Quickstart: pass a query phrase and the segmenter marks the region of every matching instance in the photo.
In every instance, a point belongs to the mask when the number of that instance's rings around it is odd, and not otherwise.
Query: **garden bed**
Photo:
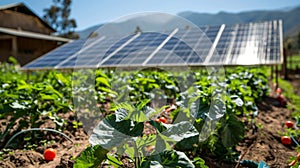
[[[288,109],[279,107],[272,105],[276,100],[272,97],[268,97],[258,104],[259,110],[259,114],[256,121],[261,127],[253,134],[253,130],[249,129],[242,142],[238,144],[237,150],[241,152],[243,159],[252,160],[258,162],[262,160],[266,162],[271,167],[276,167],[281,168],[287,166],[290,157],[298,155],[294,146],[285,146],[280,141],[281,136],[277,133],[286,131],[285,130],[284,120],[285,121],[290,119],[290,112]],[[82,128],[74,129],[71,124],[66,131],[62,131],[72,139],[74,143],[71,142],[61,136],[53,134],[51,137],[56,141],[52,145],[40,146],[35,149],[31,150],[18,149],[12,150],[8,153],[2,156],[3,160],[0,163],[0,167],[65,167],[72,167],[75,159],[89,144],[88,137],[84,132]],[[232,167],[236,165],[224,162],[220,162],[211,158],[203,157],[209,167]],[[57,150],[57,157],[52,161],[45,161],[43,157],[43,152],[47,147],[51,147]],[[5,124],[5,119],[0,122]],[[71,113],[65,116],[74,115]]]
[[[216,78],[216,74],[210,74],[201,70],[196,71],[192,74],[186,72],[174,73],[182,77],[165,72],[144,71],[131,74],[127,72],[116,74],[110,71],[90,70],[77,72],[71,75],[57,72],[48,72],[34,75],[28,78],[12,66],[4,65],[0,79],[2,87],[0,94],[0,130],[1,136],[0,167],[76,167],[100,165],[105,168],[111,165],[123,165],[121,167],[150,167],[150,165],[176,167],[206,167],[245,167],[246,163],[254,165],[258,163],[267,164],[271,167],[286,167],[293,157],[297,155],[296,142],[284,146],[281,141],[283,135],[294,135],[299,141],[299,132],[297,127],[300,116],[297,104],[285,106],[282,96],[279,101],[275,93],[268,94],[268,80],[266,75],[267,69],[247,68],[226,69],[226,78]],[[106,118],[96,127],[91,142],[95,144],[94,148],[89,147],[89,137],[85,131],[98,122],[99,116]],[[46,148],[54,148],[57,152],[57,157],[52,161],[45,161],[43,154]],[[283,87],[283,93],[291,97],[290,101],[300,100],[287,88],[293,88],[286,83]],[[287,129],[284,122],[299,118],[294,129]],[[44,130],[33,131],[20,134],[11,141],[9,139],[19,132],[29,128],[40,128]],[[194,78],[195,82],[189,87],[190,77]],[[300,80],[296,79],[292,83],[295,87]],[[126,96],[130,97],[131,103],[125,102]],[[203,134],[202,129],[207,130],[209,137]],[[76,116],[72,110],[78,111],[79,121]],[[178,85],[178,78],[184,86]],[[45,130],[54,129],[60,133]],[[119,103],[113,102],[113,98],[117,99]],[[205,140],[199,141],[199,135]],[[105,145],[105,149],[97,145]],[[128,93],[122,92],[129,89]],[[64,135],[70,138],[69,141]]]

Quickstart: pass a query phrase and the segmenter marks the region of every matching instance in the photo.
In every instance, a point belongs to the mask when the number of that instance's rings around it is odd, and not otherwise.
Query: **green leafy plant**
[[[258,110],[255,103],[263,98],[268,92],[267,78],[262,70],[239,68],[233,70],[229,70],[225,78],[218,78],[204,71],[195,71],[193,78],[195,81],[193,86],[180,86],[186,90],[178,91],[179,85],[176,81],[183,73],[172,76],[164,72],[150,71],[144,71],[133,74],[127,72],[123,72],[119,75],[113,77],[113,85],[126,92],[119,92],[117,99],[118,103],[110,109],[116,113],[107,116],[94,130],[89,140],[93,146],[99,145],[114,154],[119,156],[110,157],[120,164],[122,156],[117,153],[124,153],[126,158],[130,160],[137,167],[142,166],[166,166],[176,158],[180,157],[178,152],[192,150],[193,157],[198,159],[191,161],[185,163],[198,167],[205,167],[202,159],[199,153],[204,153],[217,158],[235,163],[240,153],[235,150],[235,146],[241,141],[244,136],[246,128],[243,122],[239,120],[237,116],[246,116],[254,120]],[[167,124],[155,121],[166,107],[165,104],[158,104],[161,108],[157,110],[150,108],[155,100],[156,95],[160,96],[165,95],[165,97],[161,97],[157,100],[168,99],[174,99],[171,103],[177,107],[170,114],[170,119]],[[144,135],[145,123],[150,124],[155,130],[154,134]],[[125,103],[119,102],[129,95],[129,100],[135,103]],[[166,157],[160,156],[168,153],[170,156]],[[159,160],[163,157],[166,161]],[[152,146],[151,150],[146,150]],[[158,93],[156,89],[160,89]],[[155,92],[154,95],[150,92]]]
[[[0,119],[8,118],[9,122],[0,134],[0,142],[6,142],[8,137],[21,130],[40,126],[50,119],[55,123],[57,130],[63,129],[66,122],[59,117],[62,112],[77,111],[79,119],[71,123],[74,128],[85,127],[84,121],[89,121],[95,118],[104,118],[95,128],[90,138],[91,146],[76,160],[75,165],[79,167],[85,165],[95,166],[105,164],[117,167],[125,166],[122,161],[127,160],[136,167],[157,167],[162,166],[205,167],[205,162],[200,158],[204,155],[212,156],[221,160],[236,162],[239,153],[235,149],[237,143],[241,141],[245,133],[245,125],[238,117],[246,117],[250,120],[254,120],[258,112],[256,103],[268,94],[269,89],[265,70],[256,68],[226,68],[226,76],[216,77],[217,70],[211,73],[204,70],[195,70],[191,73],[187,72],[176,72],[172,74],[163,70],[152,69],[136,72],[118,72],[114,70],[79,70],[72,73],[54,71],[30,73],[26,75],[17,69],[15,65],[9,64],[1,64],[0,73]],[[165,117],[167,122],[155,122],[155,119]],[[289,132],[297,138],[299,134],[295,129]],[[170,106],[175,106],[170,113],[164,110]],[[25,139],[30,142],[34,136],[27,135]],[[297,121],[299,115],[295,113],[293,118]],[[12,133],[14,123],[18,124]],[[146,129],[152,129],[148,133],[144,133]],[[288,99],[298,100],[294,96]],[[133,102],[127,104],[126,100]],[[74,108],[73,102],[77,103]]]
[[[159,113],[161,109],[157,111],[145,106],[149,100],[145,100],[135,105],[124,103],[117,106],[116,110],[116,114],[112,114],[103,119],[94,130],[90,138],[90,142],[95,146],[99,145],[109,151],[117,150],[117,153],[125,153],[134,163],[135,167],[149,167],[161,165],[169,167],[175,166],[184,166],[193,167],[192,162],[186,157],[184,153],[172,150],[171,145],[184,139],[198,134],[197,130],[188,122],[182,122],[175,124],[170,124],[158,123],[150,119]],[[148,135],[143,135],[144,126],[144,122],[147,122],[155,128],[157,134],[146,136]],[[153,150],[146,150],[150,146],[154,146]],[[78,165],[76,161],[74,165]]]

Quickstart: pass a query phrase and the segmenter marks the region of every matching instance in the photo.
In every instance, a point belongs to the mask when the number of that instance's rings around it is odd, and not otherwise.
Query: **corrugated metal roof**
[[[37,33],[30,32],[26,31],[17,30],[8,28],[0,27],[0,32],[3,33],[17,36],[24,37],[32,38],[36,39],[40,39],[52,41],[69,42],[73,40],[65,38],[53,36]]]

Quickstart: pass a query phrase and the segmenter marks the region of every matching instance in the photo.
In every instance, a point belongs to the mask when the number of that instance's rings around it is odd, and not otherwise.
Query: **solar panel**
[[[282,63],[282,55],[283,51],[282,44],[282,21],[273,21],[231,25],[205,26],[200,28],[187,28],[181,29],[177,28],[168,32],[144,32],[121,37],[108,35],[104,34],[96,37],[84,40],[76,40],[60,47],[52,51],[24,66],[23,69],[30,69],[55,68],[59,69],[68,68],[76,68],[123,67],[164,66],[184,66],[188,65],[193,66],[220,65],[249,65],[272,64],[278,64]]]
[[[147,32],[141,34],[130,43],[122,48],[122,50],[121,50],[114,55],[108,60],[102,63],[101,65],[111,65],[111,64],[120,66],[123,65],[128,65],[133,61],[137,64],[142,64],[144,61],[151,53],[156,48],[167,38],[167,35],[153,32]],[[105,54],[104,58],[105,58],[107,54]],[[142,58],[141,56],[140,54],[142,54]]]
[[[63,61],[67,59],[74,54],[80,50],[83,45],[85,40],[75,40],[75,41],[68,43],[65,44],[48,53],[41,57],[40,57],[32,62],[31,62],[23,67],[25,69],[34,69],[47,68],[51,68]]]

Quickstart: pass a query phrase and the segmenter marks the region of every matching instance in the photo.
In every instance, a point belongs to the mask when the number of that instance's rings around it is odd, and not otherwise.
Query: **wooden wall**
[[[0,12],[0,27],[11,28],[16,29],[33,32],[44,34],[50,34],[54,31],[48,28],[36,17],[13,11],[9,10],[3,10],[1,11]]]
[[[9,38],[4,38],[0,39],[0,62],[8,61],[6,60],[10,57],[8,56],[13,56],[17,59],[21,66],[22,66],[28,63],[46,53],[56,48],[60,45],[62,45],[54,41],[50,41],[35,39],[26,38],[22,37],[13,37]],[[17,51],[13,51],[13,38],[16,38],[17,46]]]

